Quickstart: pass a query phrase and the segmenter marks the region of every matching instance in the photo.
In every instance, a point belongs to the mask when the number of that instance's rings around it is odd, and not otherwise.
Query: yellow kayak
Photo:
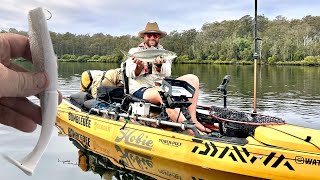
[[[65,134],[78,143],[84,149],[98,154],[104,156],[113,156],[117,154],[117,161],[122,160],[127,162],[127,164],[136,163],[130,167],[139,168],[147,168],[146,172],[153,173],[160,170],[152,168],[145,157],[154,157],[151,159],[160,159],[163,161],[168,162],[168,167],[163,169],[163,178],[173,179],[168,172],[177,173],[181,179],[192,179],[191,169],[206,169],[205,173],[197,174],[196,179],[210,179],[217,172],[230,173],[244,176],[271,179],[319,179],[320,161],[320,131],[308,128],[285,124],[277,125],[265,125],[256,127],[253,134],[246,137],[230,137],[225,135],[217,136],[212,135],[195,137],[181,133],[167,130],[163,128],[154,128],[137,122],[129,123],[128,122],[99,116],[80,111],[66,100],[58,108],[56,126]],[[181,170],[185,170],[185,174],[181,174]],[[139,152],[142,156],[138,156]],[[173,162],[171,166],[169,162]]]

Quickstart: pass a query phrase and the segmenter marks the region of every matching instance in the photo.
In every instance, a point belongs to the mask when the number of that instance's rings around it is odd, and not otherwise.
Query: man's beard
[[[150,45],[149,41],[150,43],[149,39],[148,41],[146,41],[147,46],[150,47],[157,47],[158,45],[158,41],[153,41],[156,43],[154,45]]]

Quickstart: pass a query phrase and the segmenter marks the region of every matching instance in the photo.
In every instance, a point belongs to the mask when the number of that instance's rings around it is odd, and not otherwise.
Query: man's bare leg
[[[196,117],[196,111],[198,99],[199,93],[199,78],[196,76],[192,74],[188,74],[177,78],[179,80],[183,80],[187,82],[195,88],[195,92],[193,98],[189,98],[189,100],[192,104],[188,107],[189,113],[190,113],[192,122],[194,122],[196,127],[201,131],[206,132],[211,132],[211,130],[207,128],[206,128],[200,123],[198,121]]]
[[[143,99],[145,99],[149,101],[150,103],[157,104],[162,104],[162,100],[160,95],[159,92],[162,89],[159,87],[154,87],[146,90],[143,95]],[[179,110],[177,109],[173,109],[167,108],[166,111],[167,112],[169,117],[172,121],[177,122],[177,118],[179,113]],[[181,122],[185,119],[183,115],[181,114],[179,118],[178,122]]]
[[[195,88],[195,93],[193,97],[194,98],[189,98],[189,100],[192,104],[188,107],[189,113],[190,113],[192,122],[194,122],[197,129],[204,132],[211,132],[210,129],[206,128],[200,123],[198,121],[196,117],[196,110],[199,92],[199,80],[197,76],[191,74],[187,74],[176,79],[181,80],[183,80],[187,82]],[[148,88],[144,93],[143,98],[154,104],[161,104],[162,100],[160,95],[158,91],[162,89],[159,87]],[[171,120],[175,122],[182,122],[186,119],[182,114],[179,115],[180,108],[173,109],[167,108],[166,111]],[[177,121],[178,115],[179,117],[178,121]]]

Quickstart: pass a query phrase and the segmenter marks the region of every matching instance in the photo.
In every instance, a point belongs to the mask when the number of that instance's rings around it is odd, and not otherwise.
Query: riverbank
[[[176,64],[215,64],[234,65],[253,65],[255,61],[235,60],[174,60],[173,63]],[[319,56],[314,56],[316,57],[307,57],[303,60],[299,61],[280,61],[274,62],[258,61],[258,64],[269,65],[291,66],[320,66],[320,60]],[[73,59],[58,59],[58,62],[81,62],[86,63],[86,62],[107,63],[120,63],[123,61],[121,60],[114,60],[116,59],[109,60],[89,59],[85,60]],[[15,60],[17,61],[25,61],[25,59],[21,58],[17,59]]]
[[[176,61],[173,63],[182,64],[224,64],[235,65],[233,64],[240,65],[250,65],[254,64],[254,61],[235,61],[233,60],[227,61],[215,60],[217,61],[209,60],[186,60],[184,61],[180,61],[176,62]],[[318,62],[309,62],[304,60],[302,61],[281,61],[273,63],[270,63],[258,61],[258,64],[269,65],[281,65],[306,66],[320,66],[320,61]]]
[[[252,61],[248,61],[240,60],[242,61],[230,60],[223,60],[225,61],[219,60],[182,60],[176,61],[176,60],[172,63],[177,64],[216,64],[235,65],[252,65],[255,63]],[[305,60],[301,61],[283,61],[275,62],[271,63],[263,62],[258,61],[258,64],[271,65],[298,66],[320,66],[320,61],[308,61]],[[58,59],[59,62],[88,62],[107,63],[118,63],[122,61],[116,60],[108,61],[92,60],[80,61],[76,59]]]

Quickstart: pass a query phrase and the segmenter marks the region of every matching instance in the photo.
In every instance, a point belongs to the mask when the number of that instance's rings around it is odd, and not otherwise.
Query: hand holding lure
[[[19,168],[28,175],[32,175],[35,168],[42,156],[50,140],[52,132],[54,128],[56,117],[58,101],[57,82],[58,77],[57,66],[57,58],[55,55],[52,44],[45,17],[45,16],[41,7],[29,11],[29,33],[30,47],[32,56],[32,60],[35,67],[36,71],[44,71],[47,73],[49,81],[49,85],[44,92],[40,93],[40,101],[42,116],[42,127],[39,139],[37,143],[32,152],[27,155],[22,161],[18,161],[8,156],[4,156],[7,160]]]

